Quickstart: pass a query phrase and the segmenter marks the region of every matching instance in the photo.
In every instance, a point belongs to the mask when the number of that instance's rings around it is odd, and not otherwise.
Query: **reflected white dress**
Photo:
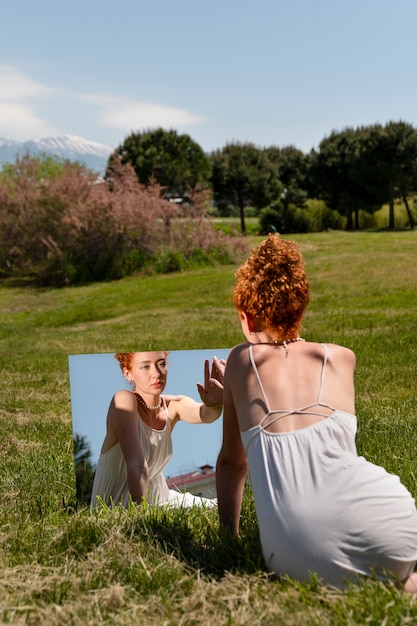
[[[397,477],[357,455],[355,440],[357,425],[355,415],[336,410],[324,419],[306,428],[292,432],[273,433],[265,430],[272,422],[294,412],[270,410],[250,346],[249,354],[268,412],[258,425],[241,434],[247,456],[258,521],[263,554],[268,569],[279,576],[286,575],[301,581],[308,581],[314,572],[323,582],[343,588],[348,580],[356,580],[358,575],[374,576],[380,579],[405,579],[413,572],[417,558],[417,514],[414,499]],[[321,397],[327,358],[327,347],[323,343],[324,355],[317,405],[322,406]],[[306,412],[313,407],[319,410],[315,403],[296,412]]]
[[[163,406],[167,416],[165,427],[161,430],[156,430],[145,424],[138,414],[137,418],[140,437],[148,468],[148,491],[145,497],[149,504],[184,507],[201,506],[209,508],[217,506],[217,500],[199,497],[187,492],[185,493],[169,489],[164,476],[163,471],[172,456],[172,439],[168,409],[164,398],[162,398]],[[117,442],[110,450],[99,455],[93,485],[91,499],[91,507],[99,505],[98,496],[107,504],[122,504],[127,507],[130,497],[127,480],[127,469],[120,442]]]

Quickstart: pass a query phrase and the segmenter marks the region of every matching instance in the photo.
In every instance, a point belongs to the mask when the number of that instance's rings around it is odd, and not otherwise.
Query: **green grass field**
[[[117,282],[57,290],[0,288],[1,329],[0,442],[1,491],[0,496],[0,620],[2,624],[229,625],[396,625],[417,624],[417,599],[374,581],[363,581],[344,592],[320,586],[316,580],[305,586],[288,580],[277,582],[267,576],[260,555],[251,494],[245,499],[241,537],[232,540],[220,531],[216,511],[164,511],[147,507],[95,512],[76,507],[67,355],[71,354],[146,349],[191,349],[229,347],[243,340],[231,299],[235,267],[223,266],[167,275],[133,277]],[[417,376],[417,232],[398,232],[331,232],[294,236],[303,250],[313,293],[302,331],[305,339],[340,343],[354,349],[358,361],[356,374],[359,453],[397,474],[416,497]]]

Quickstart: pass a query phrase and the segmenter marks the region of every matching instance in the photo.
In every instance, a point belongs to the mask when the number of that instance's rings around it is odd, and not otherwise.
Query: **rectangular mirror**
[[[107,411],[113,395],[120,389],[129,389],[128,384],[113,353],[89,354],[69,355],[69,368],[75,467],[77,487],[77,501],[84,503],[89,503],[96,464],[105,435]],[[195,493],[200,495],[211,474],[211,485],[214,484],[213,470],[221,444],[222,434],[222,418],[211,424],[195,425],[179,422],[172,431],[173,455],[164,471],[164,477],[173,479],[180,490],[184,484],[183,475],[203,474],[200,487],[195,484]],[[206,359],[212,360],[214,356],[220,359],[226,359],[229,349],[208,349],[204,350],[180,350],[170,352],[168,356],[168,371],[167,384],[163,394],[186,395],[200,401],[196,383],[204,383],[204,363]],[[192,486],[187,483],[187,489],[191,491]]]

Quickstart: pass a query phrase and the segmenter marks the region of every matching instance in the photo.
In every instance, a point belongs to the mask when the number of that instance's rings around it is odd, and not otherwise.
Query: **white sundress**
[[[217,506],[217,500],[199,497],[187,492],[185,493],[169,489],[164,476],[163,471],[172,456],[172,439],[168,409],[164,398],[162,398],[163,406],[167,416],[165,427],[161,430],[154,429],[144,423],[138,414],[138,425],[141,441],[148,467],[148,491],[146,497],[149,504],[184,507],[199,506],[210,508]],[[99,456],[95,473],[91,497],[91,506],[94,507],[98,505],[97,495],[107,504],[123,504],[126,508],[130,499],[127,478],[127,469],[120,442],[117,442],[111,449]]]
[[[417,558],[417,513],[414,499],[397,477],[357,455],[355,440],[357,424],[355,415],[336,410],[331,415],[321,414],[326,418],[298,431],[274,433],[264,430],[274,421],[292,413],[311,413],[314,406],[322,406],[321,397],[327,359],[327,347],[323,343],[324,355],[321,376],[316,403],[295,411],[270,410],[253,355],[253,346],[249,346],[249,357],[268,411],[258,425],[240,433],[248,460],[251,483],[253,490],[263,554],[268,569],[279,576],[286,575],[301,581],[308,581],[314,572],[323,582],[343,588],[347,581],[357,579],[358,575],[375,576],[381,579],[397,577],[403,581],[413,572]]]

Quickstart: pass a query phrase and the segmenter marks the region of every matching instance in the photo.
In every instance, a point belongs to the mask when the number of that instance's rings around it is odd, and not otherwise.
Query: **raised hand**
[[[210,361],[206,359],[204,367],[204,386],[197,382],[197,386],[202,402],[208,407],[221,407],[223,403],[223,381],[226,362],[222,359],[218,359],[214,357],[210,369]]]

